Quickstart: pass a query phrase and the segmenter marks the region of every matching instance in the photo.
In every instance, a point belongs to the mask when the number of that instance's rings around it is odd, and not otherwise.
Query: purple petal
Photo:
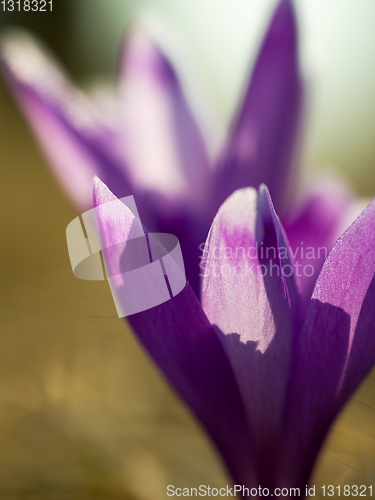
[[[303,199],[303,203],[299,208],[291,210],[283,219],[283,224],[291,246],[291,251],[296,266],[296,274],[299,288],[307,308],[316,280],[324,261],[338,238],[349,225],[348,215],[353,205],[353,196],[348,187],[336,179],[323,177],[308,190]]]
[[[212,182],[206,150],[197,124],[185,98],[180,82],[170,62],[152,41],[140,30],[136,30],[128,38],[121,58],[120,89],[120,127],[123,133],[123,152],[131,167],[131,178],[134,185],[142,221],[150,229],[174,234],[179,238],[183,253],[188,279],[195,293],[199,293],[199,245],[204,243],[214,212],[211,201]]]
[[[186,100],[178,78],[171,64],[154,43],[140,30],[134,30],[128,38],[121,59],[119,90],[120,104],[120,125],[123,135],[123,152],[131,167],[132,182],[141,191],[150,191],[160,194],[181,205],[189,204],[197,213],[209,207],[210,170],[204,143],[196,122]]]
[[[297,293],[293,275],[293,268],[286,251],[287,247],[281,226],[275,213],[266,188],[262,187],[258,197],[255,190],[250,188],[237,191],[222,205],[212,225],[206,245],[202,299],[204,309],[211,323],[215,325],[220,339],[232,364],[246,409],[250,429],[257,448],[258,484],[272,486],[274,468],[282,435],[282,416],[287,387],[293,332],[297,326]],[[286,277],[281,271],[283,266]]]
[[[219,166],[217,191],[220,203],[236,189],[249,186],[257,188],[263,182],[268,186],[278,212],[282,208],[288,194],[286,188],[290,182],[292,171],[293,155],[299,120],[302,88],[299,71],[296,21],[292,1],[282,0],[279,4],[268,29],[237,117],[233,126]]]
[[[149,195],[141,201],[146,201],[146,207],[149,210],[143,210],[144,205],[141,203],[139,207],[142,220],[147,226],[160,232],[170,233],[176,235],[179,239],[184,259],[186,275],[190,285],[197,296],[200,297],[200,257],[208,232],[212,218],[209,220],[208,212],[199,214],[194,212],[191,208],[174,203],[162,196]]]
[[[27,119],[60,183],[76,206],[82,210],[92,208],[92,178],[97,173],[120,197],[130,194],[123,167],[114,154],[114,139],[112,131],[101,121],[93,104],[73,86],[63,72],[44,48],[33,39],[24,33],[15,31],[8,34],[2,38],[0,51],[2,68],[11,90]]]
[[[129,320],[142,344],[173,386],[202,422],[216,443],[236,481],[247,484],[253,480],[253,468],[250,443],[243,406],[231,368],[217,335],[205,315],[199,302],[188,284],[183,291],[168,301],[154,308],[129,316]],[[121,255],[131,232],[140,228],[140,223],[133,215],[108,189],[104,184],[97,179],[94,186],[94,201],[97,208],[99,230],[104,248],[113,245],[121,250],[103,251],[106,266],[109,271],[111,285],[120,301],[122,296],[121,286]],[[135,255],[131,266],[144,265],[143,258]],[[117,245],[120,240],[124,240],[124,245]]]
[[[366,209],[335,244],[324,265],[317,281],[301,334],[297,343],[294,358],[293,376],[290,387],[287,426],[285,437],[286,455],[283,463],[288,468],[284,475],[289,478],[291,485],[298,477],[305,485],[318,450],[333,419],[352,393],[367,374],[375,362],[375,310],[373,306],[375,298],[374,278],[375,274],[375,200]]]

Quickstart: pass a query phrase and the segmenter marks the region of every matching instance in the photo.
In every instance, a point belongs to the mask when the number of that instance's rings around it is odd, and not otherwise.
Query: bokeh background
[[[4,84],[0,81],[1,256],[0,345],[0,499],[91,499],[165,499],[167,484],[189,488],[203,484],[219,487],[229,482],[220,460],[197,423],[143,352],[122,320],[118,320],[107,283],[78,281],[72,274],[66,249],[65,228],[77,214],[60,191]],[[197,85],[216,128],[211,147],[217,147],[230,121],[246,75],[251,66],[274,1],[265,0],[54,0],[52,13],[4,13],[0,3],[0,31],[14,24],[37,33],[53,50],[77,82],[97,95],[113,87],[117,51],[122,35],[133,22],[144,22],[169,48],[169,52],[190,86]],[[305,132],[301,160],[302,182],[325,168],[333,169],[350,183],[359,197],[375,196],[375,2],[369,0],[296,0],[301,32],[301,58],[308,91]],[[321,484],[375,484],[375,372],[371,374],[333,426],[312,480],[319,497]]]

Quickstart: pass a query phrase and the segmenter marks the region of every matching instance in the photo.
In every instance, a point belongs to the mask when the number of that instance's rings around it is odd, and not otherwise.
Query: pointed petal
[[[290,468],[285,474],[290,480],[291,485],[299,477],[305,485],[319,448],[332,421],[348,398],[367,374],[375,362],[375,310],[373,306],[375,297],[375,230],[375,199],[335,244],[323,267],[316,284],[303,328],[297,343],[294,358],[293,376],[290,387],[287,420],[287,431],[285,436],[286,456],[283,463]]]
[[[95,174],[100,175],[120,197],[130,194],[123,167],[115,157],[113,150],[113,133],[100,119],[92,103],[74,87],[46,50],[35,40],[22,32],[13,31],[2,37],[0,49],[1,65],[10,88],[27,119],[57,178],[75,205],[81,209],[92,208],[92,179]]]
[[[217,191],[220,203],[235,189],[250,186],[257,188],[262,182],[268,186],[277,210],[281,210],[287,194],[286,189],[290,181],[293,155],[299,120],[302,88],[299,71],[296,22],[293,6],[291,0],[281,0],[268,29],[237,117],[233,126],[219,166]]]
[[[246,483],[250,481],[253,472],[251,450],[244,411],[232,370],[218,338],[190,287],[187,283],[183,291],[166,302],[145,311],[129,316],[129,321],[142,344],[173,386],[202,422],[216,443],[235,479]],[[121,300],[121,256],[127,244],[130,233],[140,227],[140,222],[133,215],[108,189],[104,184],[96,179],[94,187],[94,198],[97,209],[99,230],[104,247],[115,245],[116,249],[120,240],[124,242],[119,251],[103,251],[106,266],[112,276],[110,280],[119,300]],[[133,265],[145,265],[140,256],[135,253]],[[111,201],[111,205],[103,205]]]
[[[153,191],[184,203],[189,203],[198,210],[208,206],[209,171],[207,154],[198,126],[186,100],[180,83],[173,67],[166,57],[144,32],[139,29],[133,31],[127,40],[120,62],[120,124],[123,134],[123,152],[132,169],[131,173],[133,181],[140,190]]]
[[[275,213],[266,188],[262,187],[259,195],[251,188],[236,191],[221,207],[212,225],[206,245],[205,255],[206,259],[202,298],[204,309],[211,323],[215,325],[220,339],[232,364],[247,412],[249,426],[257,446],[258,484],[271,486],[273,469],[270,456],[277,460],[277,452],[282,433],[281,421],[287,386],[293,331],[296,326],[297,296],[292,265],[288,257],[282,228]],[[285,275],[281,272],[283,267]]]

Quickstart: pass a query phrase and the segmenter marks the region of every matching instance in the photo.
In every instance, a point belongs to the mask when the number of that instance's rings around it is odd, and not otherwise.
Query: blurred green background
[[[0,162],[2,186],[1,240],[0,415],[0,499],[165,499],[167,484],[184,487],[206,484],[217,487],[229,482],[218,457],[188,410],[171,391],[122,320],[118,320],[107,283],[79,281],[72,275],[66,247],[65,227],[77,215],[57,186],[29,131],[3,84],[0,82]],[[233,2],[146,0],[54,0],[52,14],[0,13],[0,29],[18,24],[38,34],[49,45],[76,80],[85,86],[93,80],[113,81],[117,49],[123,32],[134,19],[141,18],[159,32],[164,26],[186,57],[175,61],[183,72],[187,62],[220,127],[225,131],[247,70],[247,61],[253,58],[273,2],[254,0]],[[301,22],[302,61],[310,90],[303,158],[305,178],[329,163],[346,177],[360,196],[375,196],[375,114],[374,1],[317,0],[312,7],[303,0],[296,3]],[[320,458],[312,484],[320,485],[375,484],[375,375],[374,371],[336,422]]]

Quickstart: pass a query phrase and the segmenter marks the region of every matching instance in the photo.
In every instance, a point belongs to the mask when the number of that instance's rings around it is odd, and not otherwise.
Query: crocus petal
[[[160,232],[173,234],[178,237],[181,247],[185,263],[185,272],[190,285],[197,297],[200,297],[200,258],[212,218],[209,221],[208,213],[197,214],[188,207],[177,204],[163,197],[149,194],[151,195],[141,198],[143,203],[139,204],[139,211],[142,220],[146,226]]]
[[[252,463],[251,448],[243,406],[231,367],[218,338],[188,283],[182,292],[156,307],[129,316],[129,320],[142,344],[176,390],[196,414],[213,438],[224,457],[234,478],[244,484],[251,480],[254,468]],[[140,230],[140,223],[126,206],[119,201],[98,178],[94,186],[94,203],[97,208],[99,233],[104,247],[108,247],[103,252],[106,267],[110,275],[111,286],[121,302],[121,258],[131,232]],[[132,256],[131,267],[145,264],[144,257],[137,253]],[[176,268],[175,273],[181,272]]]
[[[307,308],[315,283],[324,261],[334,244],[348,226],[354,221],[355,217],[349,221],[348,218],[354,203],[353,194],[341,180],[324,176],[314,182],[304,194],[303,201],[299,207],[293,207],[283,219],[283,225],[288,236],[296,268],[296,280]]]
[[[93,104],[72,85],[64,73],[47,52],[38,42],[22,32],[15,31],[3,36],[1,43],[1,59],[2,67],[11,90],[30,124],[59,181],[75,205],[82,210],[92,208],[92,179],[95,174],[100,175],[120,197],[130,194],[123,167],[115,157],[113,133],[100,119]]]
[[[247,412],[249,426],[257,447],[258,484],[272,486],[273,460],[277,460],[278,451],[282,435],[281,422],[287,387],[293,332],[299,325],[296,316],[298,296],[293,274],[293,268],[287,253],[288,246],[279,221],[275,213],[266,188],[262,187],[259,194],[252,188],[243,189],[236,192],[222,205],[212,225],[206,245],[202,301],[205,312],[215,327],[232,364]],[[280,271],[283,267],[285,275]]]
[[[120,61],[119,97],[120,101],[120,127],[123,133],[122,140],[123,152],[131,167],[131,173],[134,184],[139,190],[150,191],[161,194],[170,199],[189,204],[197,211],[209,206],[208,188],[210,171],[205,146],[196,122],[185,98],[179,81],[174,69],[166,57],[141,29],[134,29],[127,39]]]
[[[195,293],[199,295],[199,247],[206,239],[209,227],[215,212],[211,202],[212,183],[207,154],[204,143],[197,124],[185,98],[183,90],[173,67],[167,58],[141,29],[135,29],[127,38],[120,61],[119,102],[120,106],[119,126],[122,131],[122,151],[131,168],[131,179],[137,199],[142,221],[150,230],[171,233],[177,236],[181,244],[185,261],[187,278]]]
[[[294,354],[293,376],[290,387],[285,439],[286,456],[282,463],[289,468],[285,476],[293,482],[300,481],[304,484],[307,480],[314,460],[332,420],[375,363],[375,310],[373,306],[375,299],[374,277],[375,273],[375,201],[373,200],[365,210],[336,243],[324,264],[316,284],[303,328],[298,340]]]
[[[291,175],[292,160],[301,106],[301,82],[299,72],[297,41],[297,30],[293,6],[291,0],[282,0],[279,4],[267,32],[241,105],[219,165],[217,191],[220,202],[236,189],[248,186],[258,187],[262,182],[268,186],[278,212],[282,209]]]

